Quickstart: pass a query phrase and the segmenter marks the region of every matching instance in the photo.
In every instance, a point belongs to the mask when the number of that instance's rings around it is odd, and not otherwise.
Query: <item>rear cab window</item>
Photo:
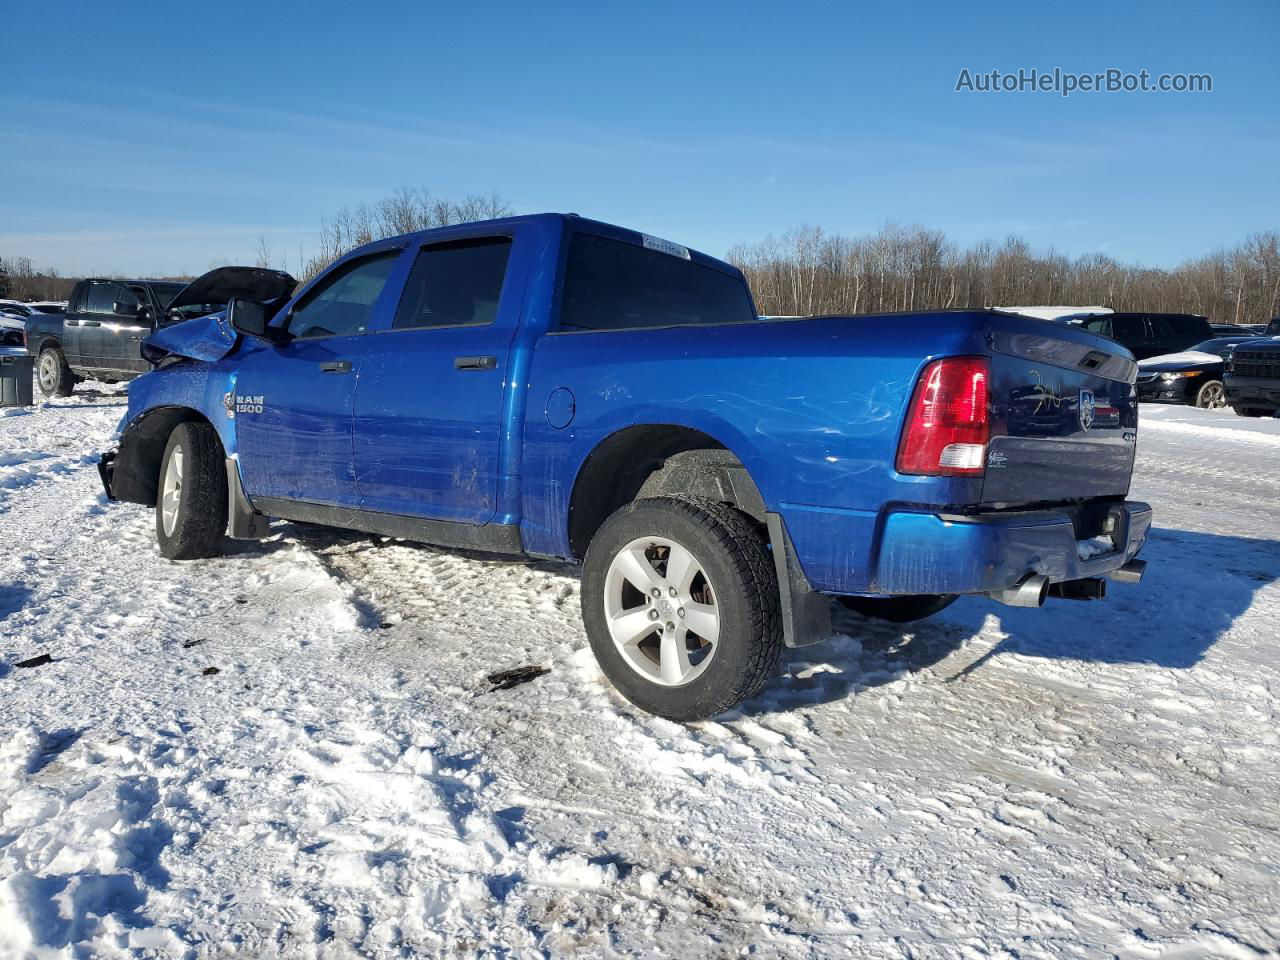
[[[756,321],[757,315],[745,282],[737,276],[693,260],[685,248],[647,237],[644,245],[575,231],[570,239],[561,294],[558,330],[565,333],[694,325],[703,326]]]

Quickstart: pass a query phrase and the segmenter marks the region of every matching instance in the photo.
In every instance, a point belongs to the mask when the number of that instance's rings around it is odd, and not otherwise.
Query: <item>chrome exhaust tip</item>
[[[1050,587],[1050,582],[1047,576],[1036,574],[1029,574],[1012,587],[997,591],[993,591],[987,594],[991,598],[1007,605],[1018,607],[1030,607],[1035,608],[1043,606]]]
[[[1147,564],[1145,560],[1133,559],[1108,574],[1109,578],[1122,583],[1137,583],[1141,581]]]

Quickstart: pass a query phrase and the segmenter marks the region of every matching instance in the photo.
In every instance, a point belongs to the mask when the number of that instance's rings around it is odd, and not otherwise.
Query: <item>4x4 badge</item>
[[[1078,413],[1081,426],[1083,430],[1088,431],[1094,423],[1096,410],[1094,393],[1090,390],[1081,389],[1079,395]]]

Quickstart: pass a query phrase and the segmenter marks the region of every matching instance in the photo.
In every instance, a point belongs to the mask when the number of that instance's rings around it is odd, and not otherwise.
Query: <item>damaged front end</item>
[[[185,319],[160,328],[143,342],[141,352],[144,359],[157,367],[169,359],[191,359],[212,363],[222,359],[234,349],[239,335],[230,325],[226,306],[233,299],[248,300],[268,306],[268,314],[291,294],[298,281],[285,272],[253,267],[232,267],[218,268],[198,278],[177,294],[166,309],[170,317],[181,318],[190,311],[198,311],[194,319]]]

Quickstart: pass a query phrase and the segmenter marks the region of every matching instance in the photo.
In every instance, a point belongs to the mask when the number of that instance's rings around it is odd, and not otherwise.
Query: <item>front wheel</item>
[[[582,587],[583,618],[592,649],[604,673],[625,697],[645,711],[676,721],[707,720],[755,694],[777,670],[783,644],[775,570],[763,537],[745,515],[719,502],[685,495],[637,500],[615,512],[593,537],[585,559]]]
[[[214,428],[206,422],[192,421],[179,424],[170,435],[161,463],[155,519],[156,535],[161,554],[170,560],[185,560],[215,556],[222,553],[227,522],[228,498],[226,470],[221,444]]]
[[[1196,394],[1194,403],[1196,407],[1208,409],[1220,409],[1226,406],[1226,400],[1224,386],[1221,380],[1210,380],[1202,385]]]
[[[75,383],[75,377],[60,350],[49,346],[40,353],[37,366],[37,381],[43,395],[47,398],[71,396]]]

